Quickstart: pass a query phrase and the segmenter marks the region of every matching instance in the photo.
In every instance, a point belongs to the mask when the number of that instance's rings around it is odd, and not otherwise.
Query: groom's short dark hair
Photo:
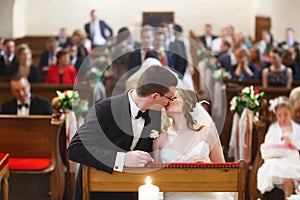
[[[138,81],[136,90],[138,95],[142,97],[145,97],[150,95],[154,93],[158,93],[163,95],[167,93],[169,90],[169,88],[173,86],[176,87],[178,81],[173,72],[172,72],[168,69],[164,67],[156,65],[152,65],[154,66],[151,66],[143,72]]]

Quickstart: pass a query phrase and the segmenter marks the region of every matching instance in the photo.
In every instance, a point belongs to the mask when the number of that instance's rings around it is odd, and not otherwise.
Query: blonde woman
[[[12,65],[9,69],[9,75],[11,76],[17,73],[19,73],[23,76],[27,78],[28,78],[29,82],[33,83],[34,82],[39,82],[40,80],[39,72],[37,67],[33,65],[32,60],[32,54],[30,49],[28,45],[23,43],[17,46],[16,55],[17,59],[17,63]]]

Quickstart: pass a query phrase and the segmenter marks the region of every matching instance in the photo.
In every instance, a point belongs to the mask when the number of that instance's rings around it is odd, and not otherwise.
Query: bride
[[[156,162],[225,162],[218,134],[215,126],[211,118],[201,105],[193,91],[181,89],[177,89],[175,94],[177,98],[166,107],[166,113],[173,121],[172,125],[155,140],[153,144],[154,158]],[[166,192],[164,195],[164,200],[206,200],[233,199],[228,193],[206,192]]]

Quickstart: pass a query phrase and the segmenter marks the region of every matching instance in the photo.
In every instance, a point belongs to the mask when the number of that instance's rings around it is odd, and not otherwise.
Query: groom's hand
[[[153,162],[153,160],[149,153],[142,151],[137,150],[135,151],[130,151],[126,153],[125,154],[125,159],[124,166],[127,167],[143,167],[149,162]]]

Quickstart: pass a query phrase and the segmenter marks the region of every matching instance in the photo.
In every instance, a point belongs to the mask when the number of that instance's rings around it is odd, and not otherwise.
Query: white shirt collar
[[[135,118],[137,115],[140,109],[133,100],[131,96],[131,94],[134,90],[133,89],[129,91],[128,94],[129,102],[130,104],[131,118],[135,119]]]
[[[31,101],[30,102],[31,96],[31,95],[30,93],[24,103],[27,103],[30,107],[30,103]],[[22,104],[23,104],[21,101],[17,100],[17,105]]]

